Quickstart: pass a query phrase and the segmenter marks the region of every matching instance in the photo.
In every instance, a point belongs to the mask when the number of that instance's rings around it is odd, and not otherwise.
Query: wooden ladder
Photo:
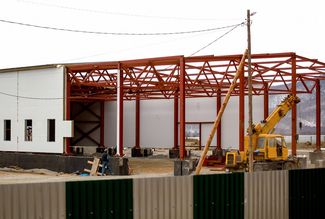
[[[88,172],[90,176],[98,176],[102,174],[100,173],[98,173],[98,168],[103,166],[100,163],[100,159],[95,157],[93,161],[89,161],[88,159],[87,163],[92,165],[92,166],[90,170],[88,169],[84,169],[85,172]]]

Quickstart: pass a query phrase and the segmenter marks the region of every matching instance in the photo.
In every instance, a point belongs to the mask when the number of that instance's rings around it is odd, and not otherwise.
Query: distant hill
[[[311,94],[298,94],[301,101],[297,106],[297,133],[303,135],[312,135],[316,133],[315,126],[316,128],[316,98],[315,91]],[[276,132],[286,135],[291,135],[291,112],[289,112],[285,118],[280,122],[276,128]],[[320,85],[321,87],[321,134],[325,134],[325,81],[321,81]],[[286,95],[270,95],[269,100],[269,112],[271,112],[281,101]],[[303,85],[301,83],[297,83],[297,90],[302,88]],[[300,129],[299,125],[300,121],[302,124],[302,128]]]

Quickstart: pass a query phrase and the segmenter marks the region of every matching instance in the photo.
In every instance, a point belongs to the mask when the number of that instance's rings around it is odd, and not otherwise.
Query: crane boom
[[[268,117],[265,121],[262,122],[257,124],[253,129],[253,133],[256,135],[263,134],[269,134],[279,122],[287,113],[289,111],[290,111],[294,104],[300,102],[300,98],[296,96],[292,95],[288,95],[274,110]]]

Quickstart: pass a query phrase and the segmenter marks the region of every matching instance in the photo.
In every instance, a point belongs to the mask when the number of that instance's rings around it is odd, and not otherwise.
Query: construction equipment
[[[284,140],[284,136],[277,134],[272,134],[275,127],[283,117],[285,117],[288,111],[290,111],[294,104],[299,103],[300,101],[299,97],[292,95],[288,95],[274,110],[268,117],[267,119],[262,121],[256,125],[253,125],[252,130],[252,135],[253,157],[253,165],[254,171],[263,170],[288,169],[297,168],[299,164],[297,158],[288,156],[288,149]],[[226,168],[231,169],[245,169],[248,167],[249,145],[249,136],[246,134],[244,142],[244,151],[235,150],[226,153]]]

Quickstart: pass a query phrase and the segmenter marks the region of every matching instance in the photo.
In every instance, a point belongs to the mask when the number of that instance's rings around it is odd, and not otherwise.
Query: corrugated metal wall
[[[216,218],[239,219],[244,218],[244,173],[232,173],[230,174],[202,175],[198,176],[194,176],[194,219],[205,218]]]
[[[306,169],[304,170],[293,170],[289,171],[289,199],[290,197],[289,212],[290,218],[294,219],[317,218],[325,218],[324,206],[325,190],[325,169]]]
[[[152,178],[133,179],[133,192],[134,214],[134,219],[193,219],[193,177],[189,176],[180,176],[178,177]]]
[[[133,218],[133,196],[132,179],[117,180],[109,180],[87,181],[66,182],[66,200],[67,218],[85,219],[94,218]]]
[[[61,183],[43,183],[21,184],[0,185],[0,219],[36,219],[40,218],[45,219],[56,219],[65,218],[66,214],[65,201],[66,200],[65,193],[65,183],[63,182]]]
[[[289,217],[288,204],[288,197],[289,193],[288,188],[288,171],[263,171],[265,172],[245,173],[245,219],[286,219]]]

